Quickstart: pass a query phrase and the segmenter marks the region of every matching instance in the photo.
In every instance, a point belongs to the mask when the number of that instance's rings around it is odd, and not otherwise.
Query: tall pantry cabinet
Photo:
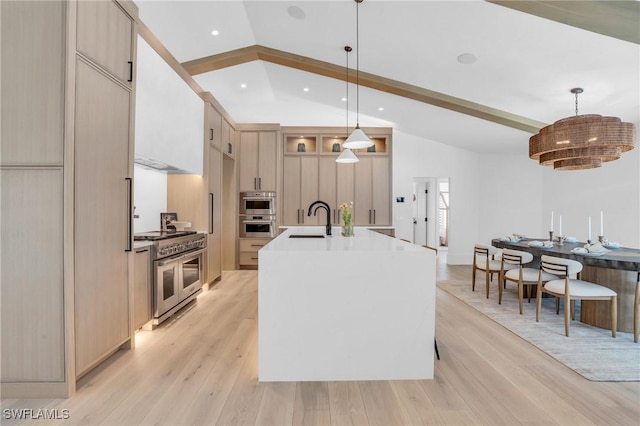
[[[74,393],[76,380],[119,348],[131,343],[130,303],[131,283],[133,117],[136,26],[137,7],[130,1],[81,1],[4,2],[0,3],[2,24],[2,160],[0,172],[2,191],[1,253],[2,271],[2,397],[66,397]]]

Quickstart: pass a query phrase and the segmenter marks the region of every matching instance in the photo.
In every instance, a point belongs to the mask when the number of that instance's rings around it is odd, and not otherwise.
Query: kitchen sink
[[[321,234],[293,234],[288,237],[290,238],[325,238],[325,236]]]

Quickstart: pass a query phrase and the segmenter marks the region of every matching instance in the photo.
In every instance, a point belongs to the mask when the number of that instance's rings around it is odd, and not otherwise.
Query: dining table
[[[545,255],[576,260],[583,264],[583,269],[581,275],[582,280],[599,284],[612,289],[618,294],[617,309],[617,330],[623,332],[633,332],[635,295],[636,291],[636,286],[640,286],[640,249],[625,247],[606,247],[608,251],[603,253],[575,253],[574,248],[583,247],[588,243],[579,241],[571,242],[555,240],[552,246],[544,246],[536,242],[544,242],[549,238],[508,238],[504,237],[492,239],[492,245],[497,248],[517,250],[529,252],[534,256],[534,261],[526,267],[539,267],[540,257]],[[596,300],[582,300],[580,304],[580,321],[598,327],[610,329],[611,323],[608,303],[602,303]]]

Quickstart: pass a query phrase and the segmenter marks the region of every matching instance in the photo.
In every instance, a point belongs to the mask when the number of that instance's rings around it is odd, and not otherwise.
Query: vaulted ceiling
[[[323,1],[174,1],[139,0],[140,19],[205,90],[211,92],[237,122],[268,122],[291,126],[346,126],[347,122],[345,45],[354,47],[349,56],[349,126],[353,127],[358,117],[361,126],[390,126],[401,132],[481,153],[528,153],[528,138],[541,126],[575,114],[575,96],[568,91],[575,86],[585,88],[579,99],[579,113],[616,116],[640,125],[640,3],[636,1],[572,2],[396,1],[366,0],[357,6],[353,0]],[[356,50],[356,7],[359,14],[359,56]],[[359,91],[355,84],[356,59],[359,65]],[[461,63],[472,55],[474,63]]]

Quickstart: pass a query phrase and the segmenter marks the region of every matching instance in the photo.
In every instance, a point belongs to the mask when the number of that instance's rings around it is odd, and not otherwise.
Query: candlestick
[[[550,227],[550,231],[553,231],[554,227],[554,213],[555,212],[551,211],[551,216]]]
[[[589,216],[588,219],[588,241],[592,240],[591,239],[591,216]]]
[[[603,211],[601,211],[600,214],[600,235],[604,235],[603,228]]]
[[[562,230],[562,217],[560,214],[559,219],[559,235],[561,236],[563,235]]]

